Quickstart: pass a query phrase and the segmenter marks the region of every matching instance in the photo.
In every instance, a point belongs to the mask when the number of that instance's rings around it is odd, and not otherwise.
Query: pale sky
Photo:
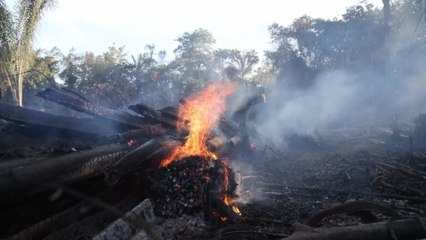
[[[73,47],[79,52],[91,51],[99,54],[106,51],[108,46],[114,45],[119,46],[125,45],[129,54],[137,54],[143,52],[145,44],[155,44],[157,50],[166,50],[170,59],[173,55],[173,51],[177,46],[176,39],[185,32],[191,32],[199,28],[203,28],[211,32],[216,40],[215,48],[236,48],[242,50],[248,50],[255,49],[262,56],[263,51],[270,48],[270,38],[267,30],[268,26],[275,22],[285,26],[291,24],[294,19],[303,15],[308,15],[313,17],[334,18],[344,13],[346,8],[359,2],[359,0],[248,0],[244,1],[230,0],[153,0],[149,1],[123,0],[119,1],[107,0],[57,0],[57,6],[46,13],[38,28],[34,47],[49,49],[56,46],[66,53]],[[382,6],[382,0],[368,0],[378,7]]]

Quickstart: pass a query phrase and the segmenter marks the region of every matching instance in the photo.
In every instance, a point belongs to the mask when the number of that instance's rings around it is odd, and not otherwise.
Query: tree
[[[214,55],[216,64],[220,69],[224,69],[227,76],[231,78],[232,80],[239,79],[243,81],[248,82],[247,76],[251,74],[255,65],[259,62],[259,58],[255,50],[245,51],[241,51],[237,49],[219,49],[214,51]]]
[[[15,13],[10,12],[3,0],[0,1],[1,23],[0,33],[1,41],[1,70],[2,78],[6,79],[8,87],[11,90],[15,103],[22,107],[23,103],[23,92],[24,76],[27,71],[29,71],[34,63],[34,56],[32,46],[33,41],[37,25],[41,19],[43,13],[54,4],[54,0],[20,0],[17,5]]]
[[[380,70],[383,66],[386,56],[384,49],[384,42],[387,36],[388,32],[380,10],[376,9],[370,4],[362,4],[350,7],[345,12],[340,19],[327,20],[321,19],[316,19],[306,16],[301,17],[295,20],[291,26],[285,27],[274,24],[269,27],[272,40],[275,45],[275,49],[271,51],[267,52],[267,56],[274,65],[274,67],[280,69],[279,78],[286,79],[288,84],[301,88],[305,88],[311,85],[316,74],[328,69],[333,69],[346,68],[350,71],[357,71],[374,67],[374,70]]]
[[[191,33],[185,32],[182,36],[177,39],[178,43],[178,47],[174,51],[176,58],[173,64],[177,66],[177,67],[182,73],[183,78],[187,81],[194,80],[205,80],[208,76],[209,70],[208,68],[212,61],[212,46],[215,42],[215,40],[210,32],[204,29],[198,29]]]

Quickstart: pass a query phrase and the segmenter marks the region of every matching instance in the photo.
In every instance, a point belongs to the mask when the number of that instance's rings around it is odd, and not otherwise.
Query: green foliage
[[[341,18],[332,20],[316,19],[306,16],[301,17],[295,20],[292,25],[286,27],[274,24],[268,28],[275,48],[267,53],[267,57],[273,64],[274,68],[279,70],[279,79],[285,79],[286,87],[306,88],[311,85],[316,75],[324,70],[337,69],[344,69],[356,72],[363,70],[375,71],[381,75],[388,68],[389,60],[396,43],[402,43],[412,47],[421,48],[425,38],[424,29],[422,34],[417,33],[418,38],[413,41],[413,30],[414,21],[418,21],[424,8],[414,1],[395,1],[390,10],[392,14],[388,12],[373,8],[371,4],[362,3],[348,8]],[[400,45],[397,49],[402,49]]]
[[[9,11],[4,1],[0,1],[0,38],[1,46],[0,53],[1,70],[0,74],[2,81],[1,87],[9,89],[16,104],[23,105],[23,93],[25,74],[31,70],[33,66],[35,53],[33,52],[32,45],[36,27],[46,9],[53,6],[55,0],[21,0],[16,3],[16,12]]]
[[[177,39],[178,47],[173,51],[176,55],[176,59],[174,60],[177,71],[178,69],[182,74],[182,78],[187,81],[188,84],[194,85],[194,87],[198,87],[198,85],[202,85],[203,83],[198,81],[208,80],[210,71],[209,66],[211,65],[213,58],[212,51],[212,46],[215,42],[215,40],[210,32],[204,29],[198,29],[191,33],[185,32],[182,36]]]
[[[222,69],[227,69],[226,74],[232,81],[238,79],[244,82],[249,82],[253,80],[247,78],[253,70],[254,66],[259,62],[259,58],[255,50],[247,51],[241,51],[237,49],[219,49],[214,52],[216,61],[224,68]],[[233,68],[237,72],[231,73],[231,72]]]

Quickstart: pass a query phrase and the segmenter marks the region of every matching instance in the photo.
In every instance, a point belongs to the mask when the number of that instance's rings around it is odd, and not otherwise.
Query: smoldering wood
[[[235,223],[239,223],[241,220],[240,216],[233,211],[231,207],[225,204],[224,201],[217,197],[218,196],[211,195],[210,198],[211,203],[211,207],[218,212],[220,216],[224,216],[228,218],[230,222]]]
[[[82,220],[76,222],[72,222],[68,225],[61,229],[56,231],[52,231],[50,235],[42,239],[48,240],[65,239],[74,234],[79,233],[86,237],[94,237],[112,222],[122,215],[123,212],[129,211],[132,207],[137,205],[140,201],[139,197],[135,197],[136,193],[127,193],[121,200],[113,205],[106,204],[115,210],[114,212],[107,209],[103,209],[82,219]],[[92,205],[99,208],[103,206]],[[121,215],[116,215],[118,211]],[[101,201],[96,199],[96,201]]]
[[[93,240],[125,240],[130,239],[138,235],[139,239],[149,239],[145,231],[141,229],[135,222],[140,220],[141,217],[145,218],[146,212],[147,211],[146,207],[148,199],[146,199],[135,207],[129,211],[122,217],[113,222],[106,228],[94,237]]]
[[[177,123],[178,119],[178,116],[173,114],[178,110],[173,111],[168,108],[164,111],[160,110],[155,110],[146,106],[142,104],[137,104],[133,105],[130,105],[128,108],[133,111],[144,116],[147,119],[153,123],[159,123],[172,128],[176,128]]]
[[[42,220],[31,226],[24,229],[18,233],[7,239],[11,240],[24,240],[41,239],[46,236],[65,227],[100,211],[102,210],[83,201],[82,201],[69,208],[67,208],[57,213]],[[95,195],[96,198],[104,200],[111,204],[118,203],[116,196],[119,195],[123,195],[131,193],[131,189],[127,190],[126,186],[129,182],[123,182],[122,184],[114,186],[113,188],[109,188]]]
[[[18,167],[10,169],[2,169],[0,177],[0,192],[4,194],[16,190],[29,188],[43,184],[48,184],[50,180],[55,180],[59,182],[67,181],[83,177],[87,174],[92,174],[98,172],[117,157],[122,156],[118,153],[129,150],[127,145],[109,145],[94,148],[86,151],[78,152],[41,161],[36,164],[31,164],[21,168]]]
[[[143,125],[147,123],[146,119],[142,117],[130,114],[126,112],[120,111],[98,106],[93,104],[72,91],[68,90],[53,88],[48,88],[36,94],[41,97],[67,107],[74,110],[105,119],[112,120],[126,125],[133,128],[143,128]]]
[[[120,126],[112,122],[107,120],[88,118],[79,118],[67,116],[61,116],[52,114],[23,107],[19,107],[12,105],[4,103],[0,103],[0,117],[7,120],[21,124],[29,124],[48,127],[53,128],[63,129],[98,135],[113,134],[120,130]]]
[[[102,136],[99,141],[101,143],[120,142],[126,142],[140,138],[155,137],[161,136],[166,134],[167,130],[161,126],[159,125],[155,125],[147,124],[141,129],[135,129],[120,133],[110,135]]]
[[[180,144],[179,142],[167,137],[160,138],[153,138],[129,153],[114,164],[110,167],[106,173],[106,177],[105,179],[108,185],[113,185],[125,177],[134,172],[139,170],[144,167],[152,167],[152,163],[153,164],[158,166],[163,157],[169,154],[173,148]]]
[[[391,220],[387,222],[383,222],[368,224],[364,224],[353,226],[325,228],[311,228],[307,226],[299,224],[296,224],[294,233],[288,237],[281,240],[341,240],[339,239],[356,240],[362,239],[371,240],[386,240],[401,239],[408,240],[421,239],[426,237],[426,217],[419,217],[417,218],[412,218],[396,220]]]
[[[323,210],[307,219],[305,222],[306,226],[316,227],[320,225],[321,220],[327,217],[337,214],[348,213],[352,213],[362,211],[376,210],[394,218],[400,217],[400,214],[390,207],[385,206],[377,203],[366,201],[356,201],[354,202],[349,202],[345,203]]]

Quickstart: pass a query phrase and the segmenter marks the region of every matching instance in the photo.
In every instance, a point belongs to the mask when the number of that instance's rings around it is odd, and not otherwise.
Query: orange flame
[[[226,109],[225,98],[234,91],[236,84],[234,83],[214,83],[201,91],[201,92],[191,95],[183,104],[179,109],[178,131],[188,127],[189,133],[187,140],[183,146],[179,146],[174,149],[170,156],[165,159],[161,162],[160,167],[164,167],[168,165],[172,162],[178,160],[191,156],[200,156],[198,157],[217,159],[216,155],[208,150],[206,143],[210,136],[210,132]]]
[[[229,192],[228,194],[229,188],[229,179],[228,170],[226,166],[224,166],[224,179],[225,191],[225,195],[223,201],[227,206],[230,206],[231,197],[230,199],[229,194]],[[237,215],[242,216],[242,215],[238,207],[236,206],[231,206],[232,210],[237,214]]]

